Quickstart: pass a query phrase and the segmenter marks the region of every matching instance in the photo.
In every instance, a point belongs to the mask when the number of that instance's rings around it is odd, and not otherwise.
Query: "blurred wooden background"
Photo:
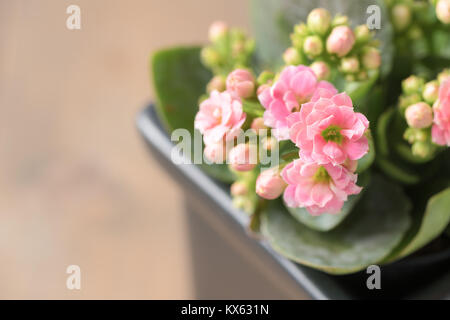
[[[216,19],[222,19],[233,25],[248,27],[248,5],[246,1],[232,0],[94,0],[0,0],[0,298],[134,298],[138,299],[193,298],[189,248],[187,244],[178,188],[149,156],[134,126],[135,115],[152,97],[148,73],[148,55],[159,47],[206,42],[208,25]],[[72,264],[80,265],[82,274],[81,291],[71,291],[66,288],[66,267]],[[71,31],[66,28],[66,9],[71,3],[81,6],[82,29]]]

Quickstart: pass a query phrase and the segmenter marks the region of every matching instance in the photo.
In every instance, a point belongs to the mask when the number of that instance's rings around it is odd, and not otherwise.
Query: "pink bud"
[[[300,64],[301,60],[301,58],[296,48],[291,47],[287,49],[286,49],[284,53],[283,54],[283,59],[287,65],[296,65]]]
[[[268,129],[268,128],[264,123],[264,119],[261,117],[260,117],[253,119],[253,120],[251,124],[251,129],[255,130],[257,134],[259,134],[259,130],[264,129]]]
[[[446,24],[450,24],[450,0],[439,0],[436,5],[436,14],[438,18],[442,23]]]
[[[219,143],[215,143],[206,145],[204,150],[204,154],[206,158],[210,161],[214,163],[222,163],[225,161],[226,157],[227,150],[226,147],[226,143],[221,142]]]
[[[339,55],[337,56],[342,57],[349,53],[353,46],[355,42],[355,36],[352,30],[347,26],[338,26],[333,29],[327,40],[326,48],[329,53]]]
[[[207,86],[207,92],[211,93],[212,91],[216,90],[220,92],[223,92],[225,89],[225,81],[223,77],[221,76],[214,76],[210,81]]]
[[[209,29],[209,39],[212,43],[213,42],[217,40],[221,37],[228,31],[228,27],[227,24],[221,21],[216,21],[212,23]]]
[[[328,80],[328,79],[330,75],[330,69],[328,65],[325,62],[321,61],[317,61],[317,62],[312,63],[310,67],[313,71],[319,80]]]
[[[433,112],[431,107],[427,104],[423,102],[419,102],[410,106],[406,109],[405,115],[407,123],[411,127],[420,129],[430,127],[433,121]]]
[[[257,150],[253,144],[251,148],[249,144],[239,144],[231,149],[229,153],[229,162],[231,166],[234,170],[241,171],[250,171],[256,166],[257,162]]]
[[[370,47],[365,49],[362,58],[362,62],[364,67],[368,69],[378,69],[381,64],[381,56],[379,50],[375,48]]]
[[[271,200],[276,198],[280,196],[284,190],[286,186],[286,184],[282,178],[279,173],[278,167],[274,167],[266,170],[261,173],[258,177],[256,183],[256,192],[260,197]]]
[[[237,181],[238,182],[234,182],[231,186],[230,191],[233,196],[242,196],[247,194],[248,193],[248,189],[245,183]]]
[[[255,86],[254,82],[254,78],[250,71],[243,69],[236,69],[227,76],[226,82],[227,90],[237,96],[243,98],[248,98],[252,96],[254,92]]]

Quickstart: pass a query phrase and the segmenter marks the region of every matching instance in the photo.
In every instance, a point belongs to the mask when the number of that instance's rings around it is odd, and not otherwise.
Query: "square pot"
[[[228,187],[208,176],[197,165],[176,165],[170,160],[173,144],[167,132],[163,128],[151,104],[137,116],[137,127],[153,154],[163,167],[183,186],[185,206],[188,219],[189,237],[191,244],[195,286],[197,297],[204,299],[300,299],[304,298],[323,299],[370,299],[375,298],[415,299],[450,299],[450,250],[426,255],[415,255],[385,266],[381,266],[381,290],[369,290],[366,284],[369,274],[364,271],[349,275],[335,276],[293,262],[275,252],[263,239],[259,239],[247,232],[248,216],[232,206]]]

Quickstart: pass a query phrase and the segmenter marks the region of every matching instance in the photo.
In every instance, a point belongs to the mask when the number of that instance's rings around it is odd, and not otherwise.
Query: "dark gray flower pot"
[[[196,293],[198,298],[209,299],[299,299],[303,298],[324,299],[420,298],[429,299],[450,299],[450,249],[416,255],[386,266],[381,266],[381,290],[367,290],[366,281],[369,275],[365,272],[342,276],[333,276],[295,263],[274,252],[263,240],[255,238],[247,233],[247,215],[232,207],[227,187],[206,175],[200,168],[194,165],[175,165],[170,161],[173,144],[161,125],[151,105],[138,115],[137,122],[138,129],[150,148],[154,157],[158,159],[161,165],[183,186],[185,206],[188,222]]]

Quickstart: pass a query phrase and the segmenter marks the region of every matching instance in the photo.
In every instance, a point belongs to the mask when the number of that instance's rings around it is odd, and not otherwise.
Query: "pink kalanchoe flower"
[[[439,98],[433,107],[434,115],[432,130],[432,141],[437,144],[442,145],[450,146],[450,79],[441,84],[439,91]]]
[[[354,111],[350,97],[344,93],[319,98],[303,105],[299,112],[294,113],[287,118],[290,131],[290,138],[299,148],[302,159],[320,164],[326,164],[330,163],[334,165],[343,164],[347,159],[352,160],[357,160],[363,157],[369,151],[368,140],[364,135],[369,126],[367,118],[362,114]]]
[[[243,112],[241,100],[233,97],[228,91],[220,93],[217,91],[213,91],[208,99],[204,101],[200,104],[200,108],[195,118],[195,128],[199,130],[203,135],[203,138],[206,145],[219,143],[224,140],[229,140],[234,138],[239,134],[241,126],[245,121],[247,115]]]
[[[286,186],[285,182],[280,175],[278,167],[274,167],[266,170],[261,173],[258,177],[256,181],[256,192],[260,197],[271,200],[279,197],[283,192]]]
[[[229,153],[228,158],[230,165],[234,170],[239,171],[250,171],[256,166],[257,162],[257,149],[255,145],[243,144],[239,144],[231,149]]]
[[[236,69],[227,76],[226,83],[227,91],[239,97],[243,98],[247,98],[251,97],[254,93],[255,87],[255,80],[253,76],[250,71],[243,69]]]
[[[220,141],[222,142],[207,144],[204,149],[204,154],[206,158],[210,161],[214,163],[220,164],[224,162],[226,158],[227,154],[226,142]]]
[[[318,81],[314,72],[308,67],[301,65],[297,66],[288,66],[284,68],[280,75],[278,80],[270,87],[260,92],[258,98],[266,110],[264,114],[265,124],[273,129],[274,136],[279,140],[285,140],[289,138],[289,131],[287,122],[287,118],[291,113],[299,110],[302,104],[307,102],[314,96],[320,96],[321,93],[330,93],[334,94],[338,92],[331,83],[324,81]]]
[[[344,203],[347,199],[349,195],[357,194],[363,189],[356,185],[357,175],[349,171],[346,167],[339,165],[334,166],[331,164],[320,165],[316,163],[309,163],[298,158],[285,167],[282,172],[282,176],[288,185],[284,192],[284,200],[288,207],[303,207],[307,209],[311,215],[319,215],[323,213],[339,213]]]

